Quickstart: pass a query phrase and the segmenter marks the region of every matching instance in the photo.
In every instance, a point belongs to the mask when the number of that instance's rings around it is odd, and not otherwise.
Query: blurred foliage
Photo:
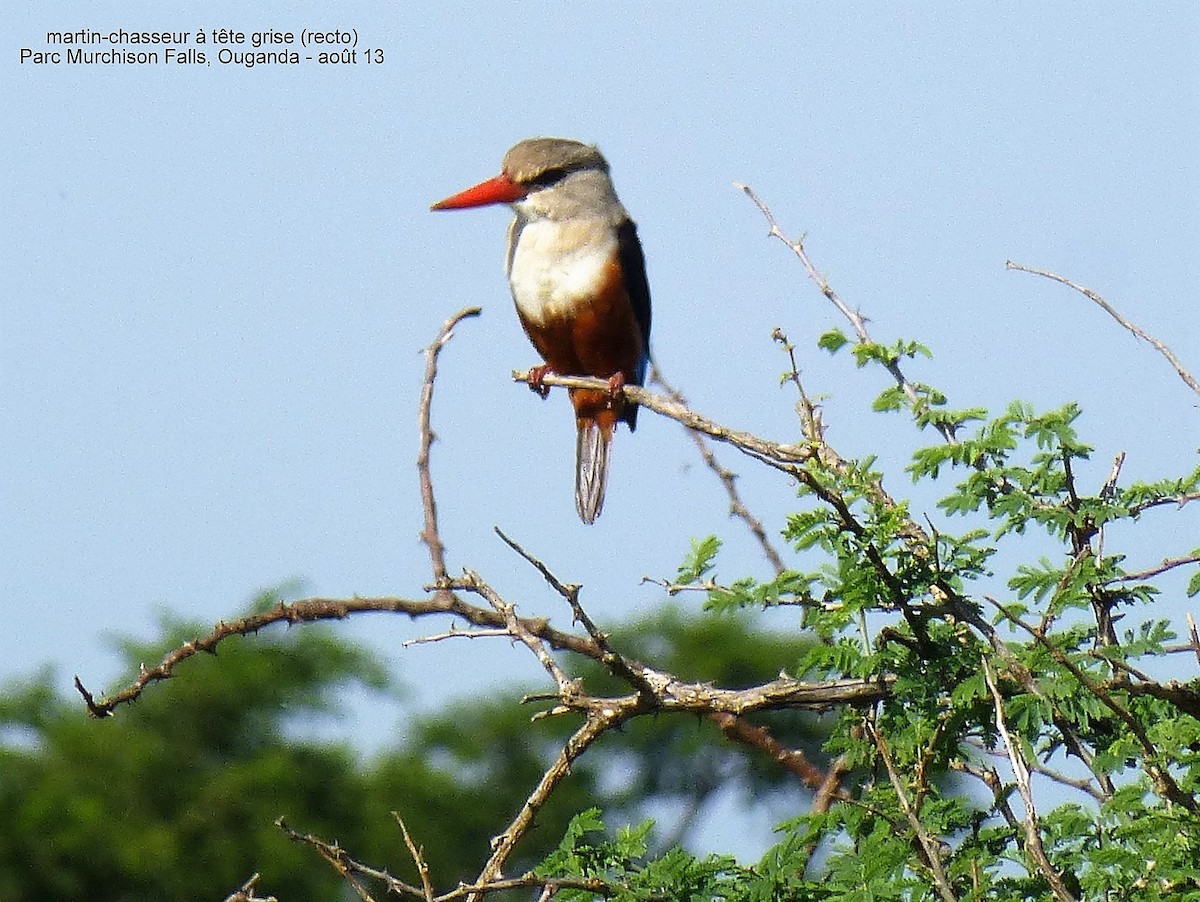
[[[218,656],[199,656],[179,668],[176,678],[150,687],[139,701],[104,721],[89,720],[78,696],[57,694],[50,672],[0,693],[0,875],[0,900],[78,900],[223,899],[253,873],[262,872],[258,891],[291,902],[344,897],[346,887],[311,848],[291,843],[274,822],[282,815],[297,830],[337,841],[357,858],[410,880],[416,877],[392,811],[401,814],[442,887],[474,877],[493,837],[506,826],[578,719],[554,718],[533,723],[516,686],[407,720],[397,746],[366,758],[345,742],[298,739],[313,718],[338,715],[344,695],[357,689],[394,697],[398,693],[383,663],[323,626],[304,626],[225,642]],[[573,814],[598,802],[613,810],[645,811],[654,798],[686,801],[698,808],[729,775],[744,774],[757,789],[778,788],[781,777],[746,767],[747,756],[704,721],[662,718],[633,724],[617,742],[600,743],[557,792],[522,847],[518,866],[531,866],[557,845]],[[757,634],[735,618],[685,617],[670,609],[621,633],[621,640],[696,678],[746,683],[769,676],[801,655],[801,648]],[[205,631],[198,624],[165,623],[162,641],[118,643],[129,672]],[[603,689],[603,675],[593,672],[584,678]],[[805,736],[806,726],[796,723],[790,733]]]

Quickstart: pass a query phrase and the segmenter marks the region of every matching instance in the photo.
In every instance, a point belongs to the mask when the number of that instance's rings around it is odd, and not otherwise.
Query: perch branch
[[[637,386],[626,385],[622,390],[628,398],[639,405],[676,421],[715,440],[730,444],[747,455],[773,467],[795,475],[798,466],[812,459],[816,452],[812,446],[777,443],[762,439],[750,433],[729,429],[695,413],[682,404]],[[596,378],[546,374],[542,381],[543,385],[609,391],[608,381]],[[529,383],[529,373],[525,371],[512,371],[513,382]]]

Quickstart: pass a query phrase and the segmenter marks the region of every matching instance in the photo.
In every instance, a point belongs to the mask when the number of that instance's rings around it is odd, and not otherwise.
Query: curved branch
[[[1196,393],[1200,395],[1200,384],[1188,371],[1165,344],[1149,334],[1135,324],[1128,320],[1107,301],[1097,293],[1064,277],[1051,272],[1022,265],[1009,260],[1006,264],[1006,269],[1041,276],[1057,282],[1075,290],[1090,299],[1126,329],[1138,338],[1146,341],[1163,355],[1172,366],[1181,379]]]
[[[435,437],[431,427],[431,406],[440,352],[453,336],[453,330],[464,319],[480,315],[481,307],[470,307],[459,311],[444,323],[433,343],[425,349],[426,366],[419,408],[418,421],[420,447],[417,462],[424,520],[424,527],[420,537],[429,549],[435,585],[444,582],[448,577],[445,559],[445,548],[439,533],[435,500],[430,469],[430,450]]]
[[[135,701],[150,684],[171,678],[177,665],[202,652],[215,654],[218,645],[230,637],[250,634],[276,623],[291,624],[343,619],[353,614],[383,612],[406,614],[412,618],[437,614],[454,614],[477,626],[505,629],[507,625],[503,614],[497,611],[469,604],[449,593],[439,592],[433,599],[421,600],[392,597],[337,599],[314,598],[290,603],[282,602],[269,610],[229,622],[220,622],[209,634],[188,642],[165,655],[159,664],[151,668],[142,667],[136,680],[118,693],[97,701],[76,675],[74,682],[93,718],[109,717],[118,706]],[[554,647],[568,650],[599,660],[602,652],[590,640],[551,628],[546,620],[539,618],[521,619],[522,627]]]

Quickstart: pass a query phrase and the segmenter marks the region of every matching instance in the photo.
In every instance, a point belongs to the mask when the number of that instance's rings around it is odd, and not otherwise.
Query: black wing
[[[651,325],[651,302],[643,252],[634,222],[628,219],[618,227],[618,241],[621,269],[626,281],[626,286],[635,317],[641,331],[642,347],[634,384],[643,386],[650,355],[649,348]]]
[[[650,357],[649,344],[651,325],[651,303],[643,253],[634,222],[627,219],[618,227],[618,248],[621,267],[633,312],[641,333],[641,349],[632,383],[641,387],[644,383]],[[621,417],[629,426],[631,430],[636,429],[638,406],[629,402],[622,411]]]

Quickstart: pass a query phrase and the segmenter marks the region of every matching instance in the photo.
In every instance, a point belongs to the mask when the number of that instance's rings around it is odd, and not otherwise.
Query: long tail
[[[577,450],[575,492],[577,510],[584,524],[592,524],[600,514],[604,501],[611,446],[615,424],[611,416],[600,419],[580,416],[577,420]]]

